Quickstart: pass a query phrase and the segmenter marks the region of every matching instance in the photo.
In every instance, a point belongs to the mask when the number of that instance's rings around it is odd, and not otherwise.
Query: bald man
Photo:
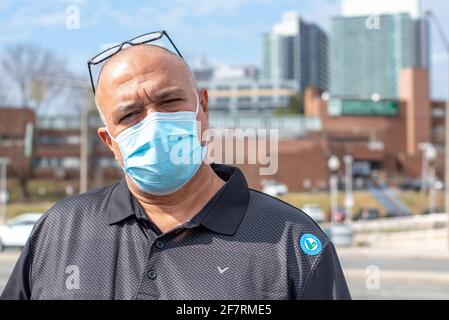
[[[181,58],[158,46],[141,43],[122,50],[107,61],[99,76],[95,98],[104,126],[98,129],[99,138],[111,150],[124,173],[122,181],[59,202],[37,222],[2,295],[2,299],[350,299],[349,292],[333,245],[314,221],[301,211],[279,200],[249,188],[241,171],[233,166],[204,163],[208,145],[202,138],[208,127],[208,95],[206,89],[197,89],[191,71]]]

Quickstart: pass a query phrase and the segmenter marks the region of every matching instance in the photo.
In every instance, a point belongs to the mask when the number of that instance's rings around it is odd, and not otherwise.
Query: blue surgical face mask
[[[199,101],[198,94],[196,94],[197,103],[195,112],[186,111],[174,112],[153,112],[140,122],[122,132],[115,138],[110,135],[113,140],[117,142],[120,148],[124,163],[123,169],[141,191],[155,195],[164,195],[173,193],[185,185],[196,173],[205,157],[206,147],[201,145],[200,142],[196,118],[199,110]]]

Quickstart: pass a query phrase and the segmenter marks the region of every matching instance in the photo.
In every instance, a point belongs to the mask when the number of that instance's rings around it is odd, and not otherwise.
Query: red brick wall
[[[23,108],[0,108],[0,156],[10,158],[10,164],[8,167],[8,173],[14,175],[18,175],[20,168],[25,176],[30,174],[30,161],[24,156],[24,140],[26,127],[27,123],[35,123],[35,117],[34,113],[31,109]]]

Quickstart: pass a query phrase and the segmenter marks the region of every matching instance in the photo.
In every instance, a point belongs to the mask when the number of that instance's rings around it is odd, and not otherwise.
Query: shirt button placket
[[[147,274],[148,278],[151,280],[155,280],[157,276],[157,274],[155,270],[149,270]]]
[[[159,240],[156,242],[156,244],[157,248],[161,249],[165,248],[163,247],[165,246],[163,241]]]
[[[149,278],[151,280],[155,280],[157,277],[157,272],[153,269],[152,269],[147,272],[148,279]],[[165,246],[163,241],[161,240],[157,240],[155,243],[156,247],[159,249],[163,249],[164,247]]]

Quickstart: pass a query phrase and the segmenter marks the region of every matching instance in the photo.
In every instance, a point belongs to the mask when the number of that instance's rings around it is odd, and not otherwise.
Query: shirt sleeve
[[[29,280],[30,276],[30,262],[31,260],[30,241],[28,240],[20,255],[19,259],[16,263],[11,275],[1,295],[0,296],[0,300],[29,300],[31,295],[30,284]]]
[[[317,264],[309,277],[302,299],[309,300],[350,300],[351,298],[347,284],[335,249],[332,243],[328,243]]]

